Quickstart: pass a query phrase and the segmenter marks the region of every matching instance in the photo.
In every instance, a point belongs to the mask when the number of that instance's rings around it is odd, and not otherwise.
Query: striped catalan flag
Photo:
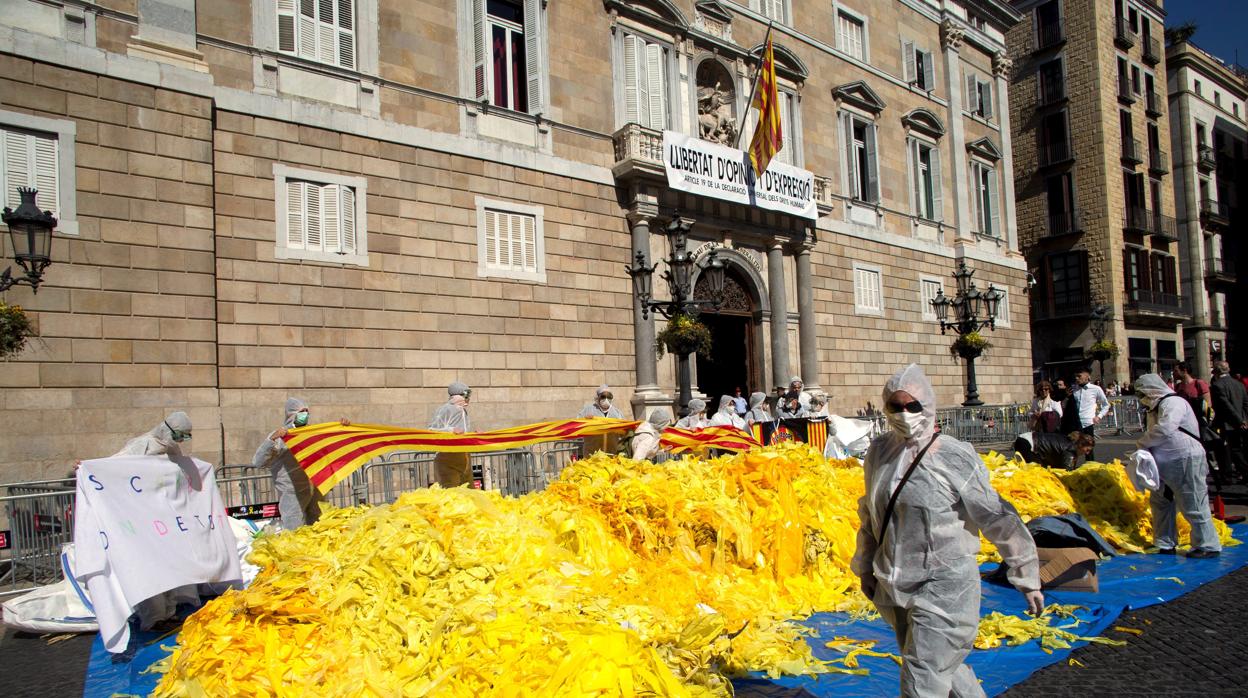
[[[660,442],[661,447],[673,453],[701,452],[709,448],[731,451],[745,451],[762,445],[751,434],[731,426],[713,426],[695,430],[691,430],[669,427],[662,432]]]
[[[345,427],[336,422],[319,424],[290,430],[283,440],[312,483],[321,493],[327,493],[336,485],[372,459],[397,451],[450,452],[480,452],[522,447],[538,443],[635,430],[641,422],[619,419],[594,418],[547,422],[491,431],[460,434],[368,424],[353,424]]]
[[[757,88],[751,106],[759,109],[758,125],[753,135],[749,148],[750,159],[756,176],[761,176],[774,156],[783,147],[782,120],[780,110],[772,42],[769,30],[759,71]]]

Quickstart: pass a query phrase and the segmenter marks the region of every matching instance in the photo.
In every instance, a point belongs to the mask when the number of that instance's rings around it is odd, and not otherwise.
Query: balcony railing
[[[1177,240],[1177,223],[1174,218],[1146,208],[1129,206],[1124,211],[1124,231],[1150,235],[1169,240]]]
[[[1160,239],[1170,241],[1178,241],[1178,233],[1177,222],[1174,217],[1154,212],[1150,215],[1150,228],[1148,232],[1153,236]]]
[[[1200,210],[1202,222],[1209,224],[1219,224],[1224,225],[1229,224],[1229,208],[1225,202],[1209,199],[1202,199],[1200,203]]]
[[[1233,260],[1226,258],[1225,250],[1222,256],[1211,255],[1205,258],[1205,271],[1206,277],[1212,280],[1228,283],[1234,283],[1237,277]]]
[[[1128,162],[1136,164],[1143,162],[1143,153],[1139,140],[1132,138],[1123,138],[1122,143],[1122,151],[1121,156],[1122,160]]]
[[[1036,51],[1040,51],[1059,44],[1066,39],[1063,25],[1060,23],[1055,23],[1040,25],[1037,29],[1037,40]]]
[[[1062,101],[1067,98],[1065,79],[1058,78],[1051,80],[1045,80],[1041,81],[1040,94],[1040,106],[1051,105]]]
[[[1136,43],[1137,37],[1136,33],[1131,29],[1129,21],[1126,17],[1117,17],[1116,20],[1115,42],[1126,48],[1130,48]]]
[[[1197,164],[1198,168],[1206,170],[1211,170],[1215,168],[1217,164],[1216,154],[1213,148],[1209,145],[1198,145]]]
[[[1154,173],[1159,174],[1165,174],[1169,172],[1169,162],[1167,153],[1158,149],[1151,149],[1149,155],[1149,170]]]
[[[1076,208],[1076,210],[1050,212],[1048,216],[1048,225],[1047,234],[1050,236],[1058,236],[1082,231],[1079,212]]]
[[[1036,294],[1031,305],[1031,320],[1049,320],[1079,317],[1088,315],[1092,306],[1089,296],[1085,293],[1076,293],[1046,297],[1042,294]]]
[[[1147,208],[1129,206],[1125,209],[1124,216],[1124,230],[1144,234],[1149,232],[1150,212]]]
[[[1163,114],[1163,102],[1160,94],[1156,90],[1152,90],[1145,93],[1146,101],[1146,112],[1149,116],[1158,117]]]
[[[1144,43],[1143,50],[1143,57],[1145,62],[1151,65],[1155,65],[1160,62],[1162,57],[1160,40],[1152,37],[1147,37]]]
[[[1119,75],[1117,81],[1118,93],[1118,99],[1127,104],[1134,104],[1136,97],[1132,90],[1132,86],[1129,77],[1125,75]]]
[[[1072,145],[1069,140],[1061,140],[1043,144],[1039,147],[1039,167],[1047,167],[1071,160],[1074,156]]]
[[[1127,314],[1131,314],[1172,319],[1179,319],[1190,316],[1190,308],[1188,299],[1181,295],[1144,289],[1130,289],[1125,292],[1124,309]]]

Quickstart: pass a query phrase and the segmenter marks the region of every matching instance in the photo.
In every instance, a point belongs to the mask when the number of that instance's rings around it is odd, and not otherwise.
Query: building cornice
[[[1218,59],[1197,46],[1188,42],[1168,46],[1166,57],[1166,67],[1168,74],[1184,68],[1190,69],[1213,81],[1234,94],[1240,99],[1248,99],[1248,82]]]

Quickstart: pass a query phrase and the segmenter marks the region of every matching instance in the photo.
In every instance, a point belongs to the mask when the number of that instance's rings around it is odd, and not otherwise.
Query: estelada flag
[[[781,149],[783,144],[782,121],[780,110],[772,43],[769,32],[766,42],[758,77],[759,83],[751,106],[759,109],[758,124],[751,141],[749,148],[750,159],[756,175],[761,176],[777,152]]]

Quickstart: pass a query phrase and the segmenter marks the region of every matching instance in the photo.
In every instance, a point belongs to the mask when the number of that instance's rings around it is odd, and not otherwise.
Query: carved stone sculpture
[[[733,111],[733,92],[722,88],[721,83],[717,80],[714,87],[700,86],[698,90],[698,109],[699,137],[703,140],[719,143],[731,147],[735,146],[737,135],[737,126]]]

